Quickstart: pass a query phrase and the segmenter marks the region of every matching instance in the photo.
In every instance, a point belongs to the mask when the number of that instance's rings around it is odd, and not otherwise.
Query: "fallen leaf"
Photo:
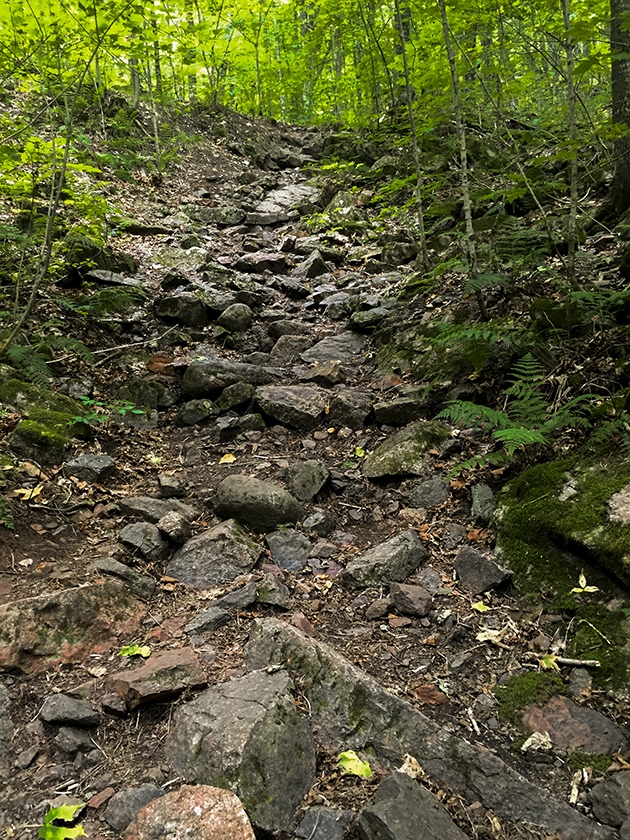
[[[33,488],[23,488],[17,489],[13,491],[15,495],[21,496],[22,501],[28,501],[41,495],[44,485],[40,484]]]
[[[118,656],[130,656],[139,655],[144,658],[150,657],[151,651],[150,646],[140,646],[136,643],[123,647],[120,651]]]
[[[473,529],[467,533],[467,537],[470,541],[477,542],[487,538],[489,534],[488,530],[482,529]]]
[[[368,762],[361,761],[354,751],[349,750],[338,754],[338,764],[342,769],[343,773],[360,777],[369,778],[372,776],[372,771]]]
[[[449,702],[449,697],[432,684],[427,684],[416,687],[413,691],[420,702],[431,705],[441,705]]]
[[[481,601],[472,605],[472,609],[478,612],[485,612],[490,610],[490,607],[489,607],[485,605]]]
[[[230,453],[226,454],[220,459],[219,464],[228,464],[232,463],[236,460],[236,456]]]

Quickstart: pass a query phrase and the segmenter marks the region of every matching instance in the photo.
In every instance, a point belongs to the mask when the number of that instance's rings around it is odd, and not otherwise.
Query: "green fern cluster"
[[[439,333],[432,342],[435,349],[444,351],[450,354],[452,358],[464,356],[473,366],[478,375],[486,363],[494,354],[504,354],[528,350],[540,343],[540,338],[528,326],[524,326],[508,319],[497,319],[481,323],[445,324],[440,326]]]
[[[595,395],[588,394],[575,397],[563,405],[551,407],[545,390],[546,374],[545,369],[530,353],[515,365],[510,387],[504,393],[509,398],[504,412],[467,401],[455,400],[436,416],[448,420],[452,423],[485,428],[490,431],[492,438],[501,444],[504,454],[510,460],[518,450],[534,446],[545,446],[550,444],[552,435],[555,431],[579,425],[588,426],[587,410]],[[475,465],[486,463],[488,458],[484,456],[476,456],[457,466],[454,473]]]
[[[37,345],[13,345],[7,349],[7,354],[10,360],[26,379],[41,387],[47,387],[49,378],[53,375],[49,367],[49,363],[55,350],[70,351],[85,359],[90,364],[94,364],[94,358],[89,348],[78,339],[49,333],[44,336]]]

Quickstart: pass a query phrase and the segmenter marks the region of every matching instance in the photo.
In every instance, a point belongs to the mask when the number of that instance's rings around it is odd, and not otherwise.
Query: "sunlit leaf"
[[[14,490],[15,495],[21,496],[22,501],[28,501],[41,495],[44,485],[40,484],[33,488],[22,488]]]
[[[557,671],[561,671],[556,661],[557,657],[552,654],[547,654],[540,659],[540,665],[545,669],[551,669]]]
[[[472,609],[475,610],[479,612],[483,612],[487,611],[491,608],[485,605],[481,601],[472,605]]]
[[[372,771],[369,763],[360,760],[354,751],[350,750],[338,754],[338,766],[340,766],[345,774],[368,778],[372,777]]]
[[[122,648],[118,655],[121,656],[128,656],[139,655],[145,658],[149,657],[151,653],[150,646],[140,646],[135,643],[130,645],[129,645]]]
[[[219,464],[228,464],[232,463],[236,460],[236,456],[230,453],[226,454],[220,459]]]

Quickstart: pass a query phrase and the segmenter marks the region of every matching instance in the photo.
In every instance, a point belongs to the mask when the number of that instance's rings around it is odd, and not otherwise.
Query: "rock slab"
[[[108,677],[105,684],[108,690],[117,692],[126,703],[128,708],[132,709],[144,703],[154,702],[178,695],[187,688],[196,689],[206,685],[206,680],[197,658],[189,647],[152,654],[150,658],[139,667],[118,672]]]

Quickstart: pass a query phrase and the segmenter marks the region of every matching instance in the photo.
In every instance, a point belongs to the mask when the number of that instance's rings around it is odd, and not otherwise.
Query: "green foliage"
[[[64,805],[54,808],[51,807],[44,818],[44,825],[39,828],[38,837],[42,840],[72,840],[78,836],[84,836],[85,832],[82,825],[73,827],[66,825],[56,825],[57,822],[67,823],[72,822],[77,811],[79,811],[84,807],[83,803],[76,805]]]
[[[467,401],[455,400],[436,416],[458,425],[474,426],[491,432],[492,438],[501,444],[508,458],[512,458],[518,449],[549,445],[554,431],[580,425],[586,426],[589,422],[585,414],[595,396],[590,394],[578,396],[561,405],[550,405],[545,389],[546,377],[545,369],[531,354],[527,355],[516,364],[510,386],[504,392],[508,400],[505,411],[496,410]],[[457,466],[456,473],[475,464],[483,463],[486,459],[478,457]]]
[[[439,334],[432,341],[434,349],[443,353],[445,371],[452,369],[460,360],[464,359],[473,366],[475,373],[479,374],[487,362],[495,356],[504,358],[520,352],[527,351],[540,342],[539,338],[528,326],[517,323],[512,319],[495,319],[482,323],[452,323],[439,325]]]
[[[132,403],[120,400],[116,401],[108,402],[98,400],[85,396],[80,396],[77,398],[83,405],[85,410],[83,414],[74,416],[73,421],[77,423],[106,422],[109,418],[109,414],[114,413],[124,417],[128,414],[145,414],[144,410],[138,408]]]
[[[130,305],[136,304],[143,300],[145,296],[143,290],[130,287],[114,287],[101,289],[88,295],[82,295],[74,299],[63,297],[54,297],[53,300],[67,309],[77,314],[88,317],[97,317],[107,313],[121,311]]]
[[[11,514],[8,508],[8,502],[4,497],[0,495],[0,524],[6,528],[10,530],[14,530],[15,528],[14,522]]]
[[[61,350],[74,353],[92,365],[94,361],[92,353],[83,342],[77,339],[45,331],[46,324],[38,330],[39,342],[35,345],[14,345],[6,349],[10,360],[28,380],[41,387],[47,387],[49,378],[53,375],[48,365],[55,350]]]
[[[612,763],[613,759],[610,755],[602,754],[591,754],[578,751],[574,751],[569,754],[567,758],[567,766],[574,772],[583,768],[589,767],[594,771],[602,774],[606,772]]]

